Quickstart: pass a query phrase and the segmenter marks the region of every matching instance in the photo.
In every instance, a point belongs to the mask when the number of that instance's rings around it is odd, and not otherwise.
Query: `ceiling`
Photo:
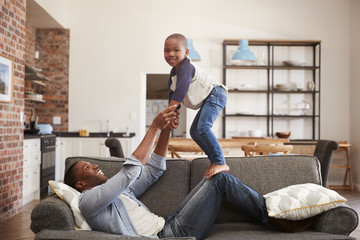
[[[27,0],[26,3],[27,3],[26,10],[26,18],[27,24],[35,28],[63,28],[63,26],[56,21],[53,17],[49,15],[49,13],[42,8],[35,0]]]

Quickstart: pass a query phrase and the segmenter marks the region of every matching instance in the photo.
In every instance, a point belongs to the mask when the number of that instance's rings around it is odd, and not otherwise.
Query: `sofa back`
[[[235,157],[226,158],[226,161],[230,168],[230,173],[260,193],[264,194],[291,185],[305,183],[312,183],[321,184],[321,175],[319,162],[315,156],[293,155],[286,155],[282,156]],[[155,214],[165,217],[174,212],[181,202],[187,195],[201,180],[206,169],[210,163],[207,158],[198,158],[191,161],[183,159],[167,159],[167,169],[157,182],[150,187],[139,199]],[[107,177],[111,177],[121,169],[124,159],[117,158],[71,157],[66,160],[66,169],[73,163],[81,160],[90,162],[92,164],[97,164]],[[216,222],[241,221],[249,221],[246,215],[243,215],[224,201],[223,205],[217,218]]]
[[[285,155],[281,156],[266,156],[244,157],[232,157],[226,158],[226,163],[229,165],[230,173],[249,186],[256,190],[263,195],[272,191],[291,185],[305,183],[312,183],[321,184],[321,178],[319,162],[315,156],[293,155]],[[250,222],[255,220],[250,218],[247,215],[242,213],[237,209],[233,207],[224,200],[216,219],[216,223],[229,222]],[[202,178],[203,173],[209,165],[209,160],[206,158],[199,158],[193,160],[191,164],[191,179],[190,188],[193,189],[199,182]]]
[[[244,157],[230,157],[226,158],[226,162],[229,166],[231,174],[263,195],[273,191],[290,185],[306,183],[310,183],[321,184],[320,164],[317,158],[313,156],[301,155],[280,155],[276,156],[266,156]],[[199,183],[202,178],[202,175],[210,163],[207,158],[197,158],[192,161],[191,166],[191,190]]]
[[[187,196],[190,191],[190,161],[183,159],[167,159],[167,169],[157,182],[150,187],[139,199],[154,213],[160,216],[165,217],[174,212],[183,199]],[[78,161],[87,161],[93,164],[97,164],[107,177],[109,178],[116,174],[120,170],[125,159],[112,157],[108,158],[90,157],[71,157],[66,159],[65,168],[66,170],[74,163]]]

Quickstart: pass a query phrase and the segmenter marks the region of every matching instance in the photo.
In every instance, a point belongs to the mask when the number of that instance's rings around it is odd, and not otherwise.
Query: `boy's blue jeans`
[[[221,165],[225,164],[225,159],[220,145],[216,137],[211,129],[220,112],[222,111],[226,104],[227,100],[227,93],[225,89],[220,86],[215,86],[212,90],[209,95],[204,101],[202,106],[195,117],[190,129],[190,134],[192,138],[200,147],[205,153],[208,157],[210,161],[216,165]]]
[[[160,238],[171,237],[196,237],[197,240],[205,238],[213,224],[220,208],[224,196],[228,202],[242,212],[245,213],[263,223],[267,224],[269,219],[268,214],[263,196],[227,172],[221,172],[208,179],[204,178],[190,193],[179,206],[176,212],[167,218],[164,228],[158,235]]]

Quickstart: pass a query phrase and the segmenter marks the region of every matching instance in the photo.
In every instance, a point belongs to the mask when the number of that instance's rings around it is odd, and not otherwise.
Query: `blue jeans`
[[[227,93],[225,89],[220,86],[215,86],[212,90],[208,96],[204,101],[202,106],[195,117],[190,129],[190,134],[192,138],[200,147],[205,153],[208,157],[210,161],[216,165],[221,165],[225,164],[225,159],[220,145],[215,135],[211,130],[212,126],[219,114],[225,106],[227,101]]]
[[[228,202],[236,208],[263,223],[267,224],[269,219],[268,214],[263,196],[227,172],[221,172],[209,179],[204,178],[190,193],[179,206],[176,212],[168,217],[166,221],[163,230],[157,235],[161,238],[170,237],[195,237],[197,240],[205,238],[213,224],[220,208],[224,196]]]

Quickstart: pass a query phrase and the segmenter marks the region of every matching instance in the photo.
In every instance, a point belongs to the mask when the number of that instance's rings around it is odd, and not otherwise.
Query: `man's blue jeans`
[[[190,193],[179,206],[176,212],[167,218],[164,228],[158,235],[160,238],[171,237],[196,237],[197,240],[205,238],[213,224],[220,208],[224,196],[231,205],[232,205],[243,212],[265,224],[267,224],[269,219],[268,214],[263,196],[227,172],[221,172],[208,179],[204,178]]]
[[[225,164],[225,159],[220,145],[217,138],[211,130],[212,127],[219,114],[225,106],[227,101],[227,92],[223,87],[219,86],[215,86],[212,90],[209,95],[204,101],[202,106],[195,117],[190,129],[190,134],[192,138],[200,147],[205,153],[208,157],[210,161],[216,165],[221,165]]]

